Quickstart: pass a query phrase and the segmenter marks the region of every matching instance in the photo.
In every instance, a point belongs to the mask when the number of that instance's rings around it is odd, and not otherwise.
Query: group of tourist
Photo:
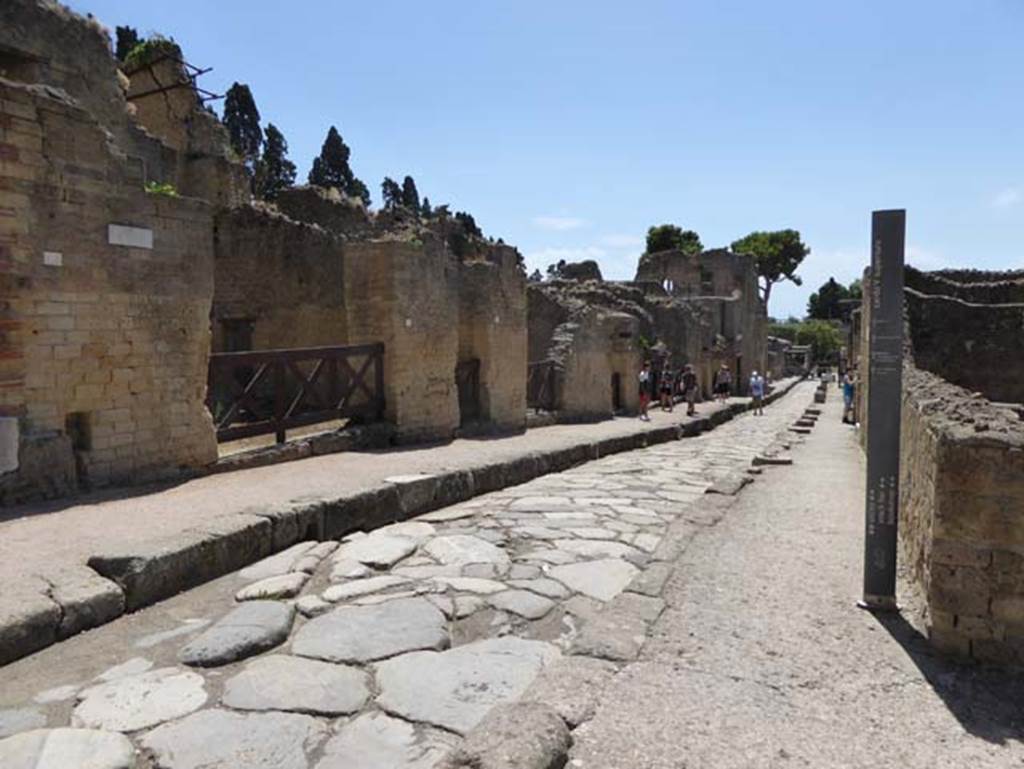
[[[697,414],[695,404],[700,391],[700,385],[692,364],[686,364],[681,371],[676,372],[671,368],[669,359],[665,358],[660,371],[654,371],[650,360],[645,360],[639,375],[640,419],[650,421],[648,410],[651,402],[656,398],[662,410],[672,412],[677,394],[681,394],[687,405],[687,417]],[[712,388],[714,398],[724,404],[733,393],[733,377],[728,365],[723,363],[714,376]],[[763,414],[763,402],[766,392],[766,383],[764,378],[755,370],[750,377],[749,388],[755,415]]]

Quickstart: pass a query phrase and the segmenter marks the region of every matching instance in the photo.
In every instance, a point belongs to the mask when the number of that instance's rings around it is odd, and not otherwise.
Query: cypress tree
[[[385,177],[381,185],[382,199],[384,208],[391,209],[402,203],[402,188],[394,180],[389,177]]]
[[[363,182],[355,177],[349,165],[350,151],[335,127],[331,125],[319,156],[315,158],[308,179],[310,184],[326,187],[334,187],[353,197],[360,198],[368,207],[371,200],[369,190]]]
[[[360,199],[367,208],[371,203],[371,198],[369,190],[365,184],[359,179],[353,176],[348,186],[345,191],[350,197],[354,197]]]
[[[293,186],[296,176],[296,165],[287,158],[288,145],[282,133],[271,123],[267,123],[263,153],[256,167],[255,184],[257,196],[267,200],[273,200],[281,190]]]
[[[228,132],[232,146],[251,172],[260,154],[260,149],[263,142],[263,134],[260,124],[260,116],[248,86],[235,82],[227,92],[225,100],[223,123]]]
[[[470,214],[466,212],[456,212],[455,217],[456,221],[459,222],[466,233],[471,236],[482,237],[482,232],[476,223],[474,217]]]
[[[408,175],[403,179],[402,190],[402,204],[406,207],[413,211],[418,211],[420,207],[420,201],[418,191],[414,179]]]
[[[433,211],[428,197],[424,196],[422,202],[419,213],[422,218],[427,219],[431,218],[433,215]]]

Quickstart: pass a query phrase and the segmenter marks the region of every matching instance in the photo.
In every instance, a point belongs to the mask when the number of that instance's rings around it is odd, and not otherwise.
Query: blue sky
[[[668,221],[699,231],[706,246],[722,246],[754,229],[798,228],[813,251],[801,270],[804,288],[784,284],[773,292],[771,315],[803,314],[808,293],[832,275],[845,282],[857,276],[866,262],[871,209],[902,207],[908,209],[908,261],[923,267],[1024,268],[1024,2],[1016,0],[911,0],[695,2],[513,1],[467,2],[294,2],[74,0],[73,9],[92,13],[111,29],[121,23],[175,37],[192,63],[215,67],[202,83],[221,94],[235,80],[250,84],[264,120],[283,130],[303,179],[329,125],[336,124],[352,151],[352,167],[378,200],[380,179],[411,174],[431,201],[471,211],[487,233],[519,246],[531,269],[560,259],[596,258],[608,278],[632,278],[647,226]]]

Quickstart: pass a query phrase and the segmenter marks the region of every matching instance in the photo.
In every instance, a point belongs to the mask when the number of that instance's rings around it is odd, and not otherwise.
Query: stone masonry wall
[[[901,445],[901,503],[900,542],[902,563],[927,599],[926,627],[932,643],[942,650],[981,661],[1017,666],[1024,665],[1024,424],[1012,410],[996,406],[909,364],[905,365]]]
[[[459,424],[458,396],[454,376],[459,346],[457,268],[440,241],[428,238],[424,241],[398,240],[379,240],[350,243],[346,248],[344,267],[345,302],[348,309],[350,344],[384,342],[386,416],[396,426],[398,440],[408,442],[451,438]]]
[[[496,246],[486,261],[460,262],[458,287],[459,299],[459,361],[480,359],[480,415],[482,420],[501,430],[517,430],[525,428],[526,408],[527,332],[525,278],[518,266],[518,255],[510,247]]]
[[[162,56],[127,73],[130,81],[128,92],[137,122],[174,152],[169,154],[170,162],[165,162],[162,177],[156,177],[159,181],[173,184],[180,194],[204,199],[215,205],[228,207],[245,204],[251,197],[249,182],[245,170],[231,149],[227,133],[216,116],[203,108],[178,58],[171,56]]]
[[[909,288],[905,292],[908,324],[917,365],[961,386],[980,392],[991,400],[1024,403],[1024,303],[1008,304],[980,304],[951,297],[927,295]]]
[[[119,153],[123,153],[129,166],[142,180],[164,181],[178,160],[174,151],[139,128],[131,117],[115,61],[111,53],[108,33],[93,19],[80,16],[56,2],[45,0],[5,0],[0,6],[0,77],[28,85],[45,84],[61,90],[111,134]]]
[[[603,419],[611,417],[614,412],[612,378],[617,374],[620,385],[621,408],[628,413],[635,413],[639,405],[638,373],[642,363],[642,354],[638,344],[638,323],[636,318],[628,314],[609,311],[600,308],[588,307],[557,328],[546,357],[557,363],[556,410],[563,421]]]
[[[905,286],[925,294],[947,296],[974,303],[991,304],[1020,303],[1024,302],[1024,271],[1007,272],[947,271],[923,272],[907,265],[905,269]]]
[[[677,251],[667,251],[642,255],[636,275],[637,283],[649,286],[656,284],[669,295],[693,306],[702,316],[708,328],[701,345],[699,358],[688,351],[681,362],[675,354],[675,363],[688,362],[694,364],[705,392],[709,390],[714,371],[724,362],[733,374],[734,394],[746,394],[749,378],[753,370],[764,371],[767,365],[766,348],[767,319],[758,291],[757,275],[753,257],[747,254],[736,254],[724,249],[715,249],[696,254],[687,254]]]
[[[215,220],[215,284],[212,314],[214,352],[227,351],[230,345],[231,325],[250,323],[252,349],[261,350],[346,344],[348,340],[344,285],[344,254],[341,239],[321,227],[296,222],[267,208],[252,206],[219,211]]]
[[[213,288],[212,227],[209,208],[201,201],[146,194],[136,169],[108,144],[110,136],[90,114],[51,89],[0,81],[0,259],[3,263],[3,326],[0,407],[5,415],[18,418],[25,458],[67,456],[73,447],[79,478],[93,485],[163,476],[216,459],[212,424],[203,402],[210,337],[208,317]],[[55,462],[57,482],[48,468],[24,464],[0,480],[2,500],[9,503],[29,495],[66,493],[75,487],[67,459]],[[58,449],[45,450],[47,440]]]

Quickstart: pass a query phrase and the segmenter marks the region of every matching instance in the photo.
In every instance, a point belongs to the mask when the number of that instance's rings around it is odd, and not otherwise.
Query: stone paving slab
[[[316,749],[327,737],[328,731],[324,724],[312,717],[290,713],[264,713],[240,714],[229,711],[213,709],[195,713],[180,721],[159,727],[141,738],[141,745],[155,755],[157,769],[227,769],[235,767],[249,769],[308,769],[308,754]]]
[[[206,700],[191,711],[168,716],[143,704],[135,709],[152,724],[128,735],[136,747],[153,751],[162,769],[267,765],[264,753],[288,768],[358,766],[354,759],[386,760],[388,768],[438,769],[444,753],[465,746],[483,762],[502,754],[488,736],[506,733],[498,720],[476,732],[493,708],[543,694],[558,717],[586,721],[598,690],[613,678],[621,661],[635,657],[664,607],[658,595],[664,578],[640,579],[648,572],[659,572],[683,551],[683,540],[724,514],[721,497],[704,493],[723,474],[749,465],[753,457],[776,445],[797,404],[785,400],[762,417],[746,416],[699,438],[609,456],[461,502],[435,515],[371,533],[347,534],[341,547],[381,537],[412,540],[414,547],[397,560],[372,558],[373,566],[341,575],[337,564],[359,562],[323,551],[311,572],[295,570],[315,548],[301,548],[275,564],[273,570],[308,577],[296,597],[236,603],[236,593],[269,571],[230,574],[6,667],[5,690],[20,696],[0,696],[0,708],[40,707],[49,728],[71,724],[73,703],[34,704],[39,696],[67,686],[81,706],[102,677],[124,704],[137,697],[138,683],[177,663],[182,648],[212,648],[224,627],[247,632],[264,625],[260,617],[239,621],[239,613],[266,604],[294,616],[277,649],[244,649],[253,658],[185,671],[198,677]],[[122,703],[104,727],[121,728]],[[569,686],[547,674],[567,670]],[[667,499],[662,492],[681,490],[683,499]],[[153,685],[154,702],[162,702],[160,688]],[[629,592],[634,585],[654,595]]]
[[[370,697],[369,676],[360,670],[344,666],[282,654],[275,654],[252,661],[240,672],[226,682],[222,702],[229,707],[240,710],[278,710],[320,715],[342,715],[359,711]]]
[[[402,451],[402,463],[411,470],[401,477],[387,472],[381,453],[351,453],[309,458],[288,464],[209,476],[167,488],[121,492],[79,501],[10,509],[0,516],[0,620],[0,666],[45,647],[68,635],[108,622],[122,612],[132,611],[256,562],[310,538],[338,538],[354,530],[375,528],[436,509],[438,516],[467,514],[440,510],[455,503],[612,454],[698,434],[748,409],[749,400],[736,398],[727,405],[702,404],[700,417],[652,412],[652,423],[622,418],[591,425],[555,425],[485,442],[461,440],[447,446]],[[314,570],[315,561],[299,569],[289,554],[244,577],[274,576],[293,570]],[[787,379],[768,400],[780,397],[798,382]]]
[[[183,648],[180,654],[181,662],[192,666],[207,667],[222,665],[241,659],[277,646],[287,638],[296,612],[292,605],[266,600],[253,600],[240,605]]]
[[[419,769],[433,769],[458,742],[453,736],[439,730],[414,725],[381,712],[365,714],[343,726],[336,737],[332,738],[326,745],[323,758],[317,763],[315,769]]]
[[[135,751],[130,741],[121,734],[85,729],[60,728],[29,731],[0,741],[0,765],[5,769],[131,769],[136,766]]]
[[[79,694],[79,703],[74,709],[72,720],[73,726],[115,731],[130,732],[151,727],[162,722],[183,716],[196,710],[206,703],[208,697],[202,676],[192,672],[171,668],[162,668],[149,672],[117,679],[88,688]]]

